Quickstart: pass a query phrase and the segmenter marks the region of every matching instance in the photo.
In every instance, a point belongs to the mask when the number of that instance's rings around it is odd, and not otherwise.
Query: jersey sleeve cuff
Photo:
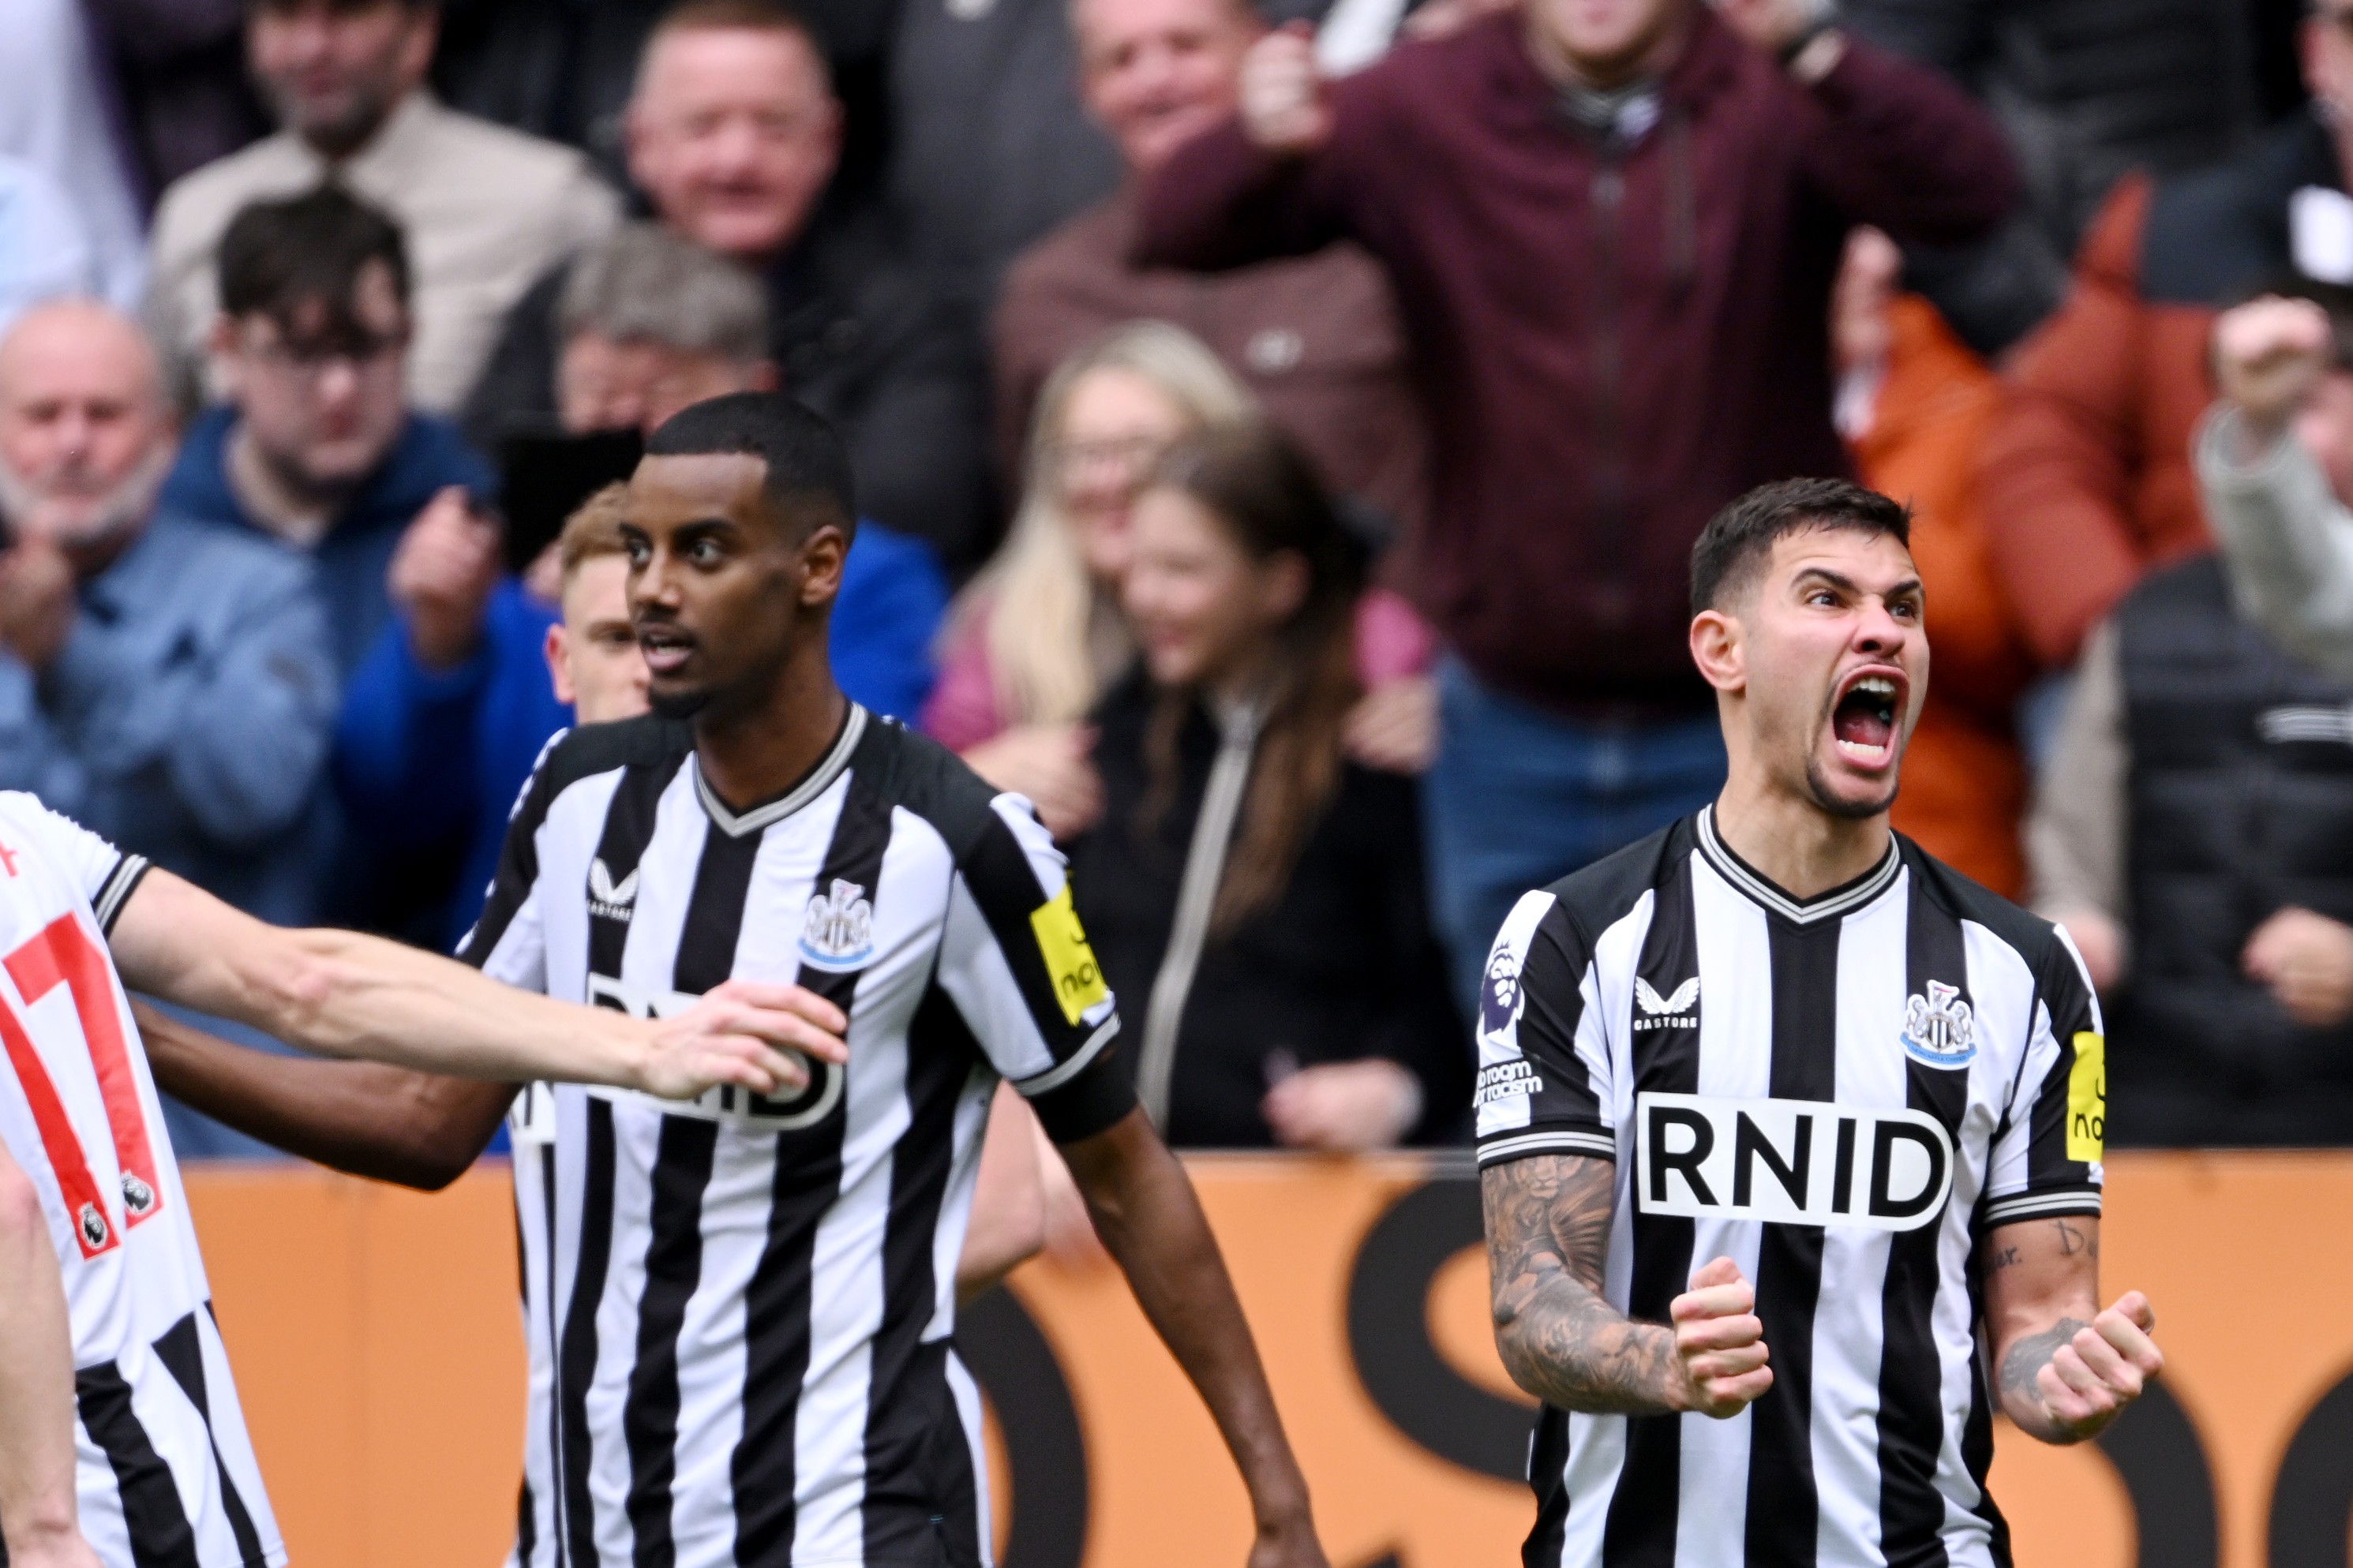
[[[1596,1125],[1553,1128],[1515,1132],[1481,1141],[1476,1151],[1477,1165],[1483,1168],[1536,1155],[1554,1154],[1615,1160],[1619,1152],[1615,1134],[1607,1129]]]
[[[1137,1103],[1133,1085],[1116,1059],[1112,1045],[1119,1030],[1116,1014],[1103,1023],[1078,1053],[1047,1072],[1016,1082],[1014,1087],[1029,1103],[1050,1139],[1059,1144],[1079,1142],[1103,1131],[1125,1116]]]
[[[2060,1187],[2042,1188],[1986,1199],[1982,1206],[1983,1224],[1988,1228],[2025,1220],[2074,1216],[2098,1217],[2102,1211],[2101,1187],[2087,1183]]]
[[[92,902],[92,908],[101,936],[111,937],[112,929],[130,896],[152,868],[147,858],[134,854],[124,854],[101,883]]]

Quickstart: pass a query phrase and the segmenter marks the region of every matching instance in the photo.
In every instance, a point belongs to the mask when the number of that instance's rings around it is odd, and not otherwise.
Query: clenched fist
[[[1314,38],[1304,24],[1295,23],[1262,37],[1244,56],[1238,85],[1240,121],[1250,140],[1263,151],[1284,155],[1300,155],[1316,151],[1330,138],[1334,119],[1324,80],[1315,58]]]
[[[2223,399],[2235,406],[2248,426],[2247,436],[2267,448],[2327,370],[2332,347],[2330,325],[2325,310],[2311,300],[2264,297],[2221,313],[2213,333],[2213,357],[2218,385]]]
[[[1718,1257],[1694,1274],[1689,1291],[1674,1299],[1670,1307],[1675,1350],[1684,1382],[1681,1407],[1721,1419],[1732,1416],[1764,1394],[1774,1382],[1760,1319],[1756,1315],[1754,1289],[1729,1258]]]
[[[2054,1426],[2071,1437],[2091,1436],[2105,1428],[2163,1369],[2163,1356],[2151,1337],[2156,1324],[2152,1307],[2141,1291],[2129,1291],[2054,1349],[2049,1361],[2036,1371],[2035,1388]]]

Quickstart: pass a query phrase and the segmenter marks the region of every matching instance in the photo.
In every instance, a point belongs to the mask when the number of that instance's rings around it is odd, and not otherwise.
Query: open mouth
[[[1884,765],[1893,755],[1903,688],[1898,679],[1880,673],[1863,673],[1853,679],[1834,704],[1831,718],[1833,736],[1841,755],[1858,764],[1873,767]]]
[[[656,675],[675,672],[694,652],[694,641],[691,637],[673,626],[649,625],[638,627],[637,639],[642,655],[649,670]]]

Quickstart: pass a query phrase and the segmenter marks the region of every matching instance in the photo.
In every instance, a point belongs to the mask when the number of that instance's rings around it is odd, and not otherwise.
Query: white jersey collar
[[[1749,866],[1722,842],[1715,829],[1712,805],[1702,809],[1695,820],[1699,853],[1719,875],[1750,900],[1795,924],[1807,925],[1842,916],[1868,905],[1893,886],[1901,868],[1901,857],[1892,833],[1884,857],[1870,871],[1847,883],[1807,900],[1798,900]]]
[[[847,767],[868,723],[869,713],[853,700],[839,738],[817,766],[785,795],[738,815],[720,798],[700,769],[699,755],[691,758],[694,787],[700,803],[715,826],[733,838],[763,830],[805,807],[825,792]]]

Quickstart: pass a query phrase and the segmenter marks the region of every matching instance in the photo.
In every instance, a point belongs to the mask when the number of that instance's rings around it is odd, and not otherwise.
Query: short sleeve
[[[2036,970],[2037,993],[2030,1035],[2008,1110],[1992,1147],[1982,1218],[1989,1227],[2028,1219],[2101,1213],[2105,1108],[2105,1036],[2098,1003],[2082,960],[2063,929],[2054,928]]]
[[[39,855],[64,872],[75,890],[90,904],[101,934],[108,935],[130,895],[151,867],[143,856],[125,854],[106,839],[42,805],[37,797],[18,791],[5,794],[6,822],[11,828],[32,838]]]
[[[1552,893],[1533,891],[1520,899],[1498,934],[1482,977],[1478,1026],[1479,1072],[1474,1098],[1478,1163],[1483,1166],[1541,1153],[1572,1154],[1615,1159],[1618,1149],[1607,1110],[1612,1102],[1609,1051],[1599,1005],[1590,942]]]
[[[1119,1027],[1116,1005],[1073,908],[1064,859],[1027,806],[1011,795],[997,795],[987,821],[956,864],[942,943],[937,983],[957,1007],[991,1064],[1029,1101],[1050,1137],[1064,1143],[1092,1136],[1125,1115],[1134,1103],[1133,1088],[1110,1056]]]
[[[500,858],[479,920],[459,944],[458,956],[495,979],[522,989],[546,991],[544,930],[542,917],[538,831],[544,823],[554,793],[548,761],[566,731],[559,731],[545,746],[511,815]]]

